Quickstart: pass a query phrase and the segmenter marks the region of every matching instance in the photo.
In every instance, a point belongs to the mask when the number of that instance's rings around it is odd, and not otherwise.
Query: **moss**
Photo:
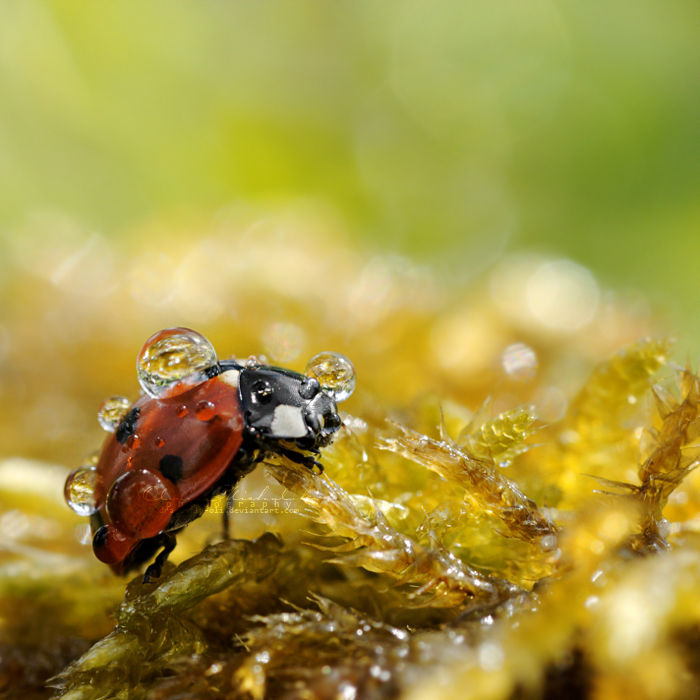
[[[289,255],[309,262],[311,272],[295,285],[273,270],[257,276],[245,271],[271,254],[275,238],[262,233],[233,261],[224,258],[228,236],[212,232],[206,266],[182,241],[196,311],[211,310],[209,334],[218,348],[258,352],[271,323],[282,316],[297,329],[282,343],[289,365],[298,369],[307,355],[330,346],[350,356],[358,368],[358,388],[343,414],[344,428],[322,454],[323,475],[278,457],[262,465],[239,486],[233,539],[220,541],[220,501],[186,530],[162,576],[149,584],[112,577],[84,545],[83,525],[60,501],[66,469],[17,458],[0,462],[3,539],[0,554],[1,649],[0,688],[8,696],[83,698],[327,698],[451,698],[618,697],[689,698],[700,683],[697,664],[700,574],[699,380],[691,368],[673,368],[669,342],[635,338],[651,329],[620,306],[606,312],[627,323],[608,324],[602,311],[580,330],[521,325],[480,289],[466,302],[460,292],[432,277],[425,296],[415,288],[416,272],[386,263],[374,269],[373,288],[358,286],[365,263],[325,234],[301,236]],[[216,266],[217,306],[236,299],[238,339],[232,338],[230,314],[211,309],[195,291]],[[137,348],[104,347],[88,361],[78,345],[74,361],[84,363],[85,386],[112,357]],[[519,373],[503,363],[506,348],[525,338],[538,362]],[[80,402],[79,391],[38,369],[45,397]],[[113,393],[132,380],[116,368],[110,378]],[[54,442],[58,459],[74,458]]]

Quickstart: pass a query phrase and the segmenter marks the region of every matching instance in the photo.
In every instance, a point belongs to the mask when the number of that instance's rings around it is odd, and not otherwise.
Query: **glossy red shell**
[[[235,456],[242,442],[243,422],[236,386],[226,380],[235,375],[229,371],[183,391],[181,386],[174,387],[167,395],[157,398],[141,397],[130,410],[138,409],[138,416],[133,422],[133,430],[118,430],[105,441],[97,466],[95,501],[100,517],[109,527],[103,542],[95,546],[96,556],[117,569],[140,540],[152,537],[163,531],[175,511],[204,493],[220,479]]]

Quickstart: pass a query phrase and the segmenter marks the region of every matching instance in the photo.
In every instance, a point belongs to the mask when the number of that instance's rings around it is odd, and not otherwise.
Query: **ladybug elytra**
[[[75,511],[90,516],[94,554],[116,573],[124,574],[148,561],[160,550],[154,562],[146,570],[144,581],[159,575],[181,529],[203,514],[212,497],[222,493],[231,495],[235,484],[269,454],[278,454],[309,468],[322,468],[315,458],[342,425],[335,402],[347,397],[354,386],[354,371],[348,359],[334,353],[323,353],[309,363],[307,375],[251,361],[217,360],[213,348],[203,336],[187,328],[171,328],[151,336],[140,353],[136,368],[144,394],[132,405],[118,396],[100,414],[100,423],[111,432],[103,446],[96,466],[73,471],[66,483],[66,500]],[[90,506],[86,507],[86,483],[91,491]],[[227,526],[228,507],[223,514]]]

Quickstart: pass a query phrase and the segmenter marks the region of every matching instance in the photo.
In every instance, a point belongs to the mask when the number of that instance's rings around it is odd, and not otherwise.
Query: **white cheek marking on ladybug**
[[[219,375],[219,379],[229,385],[237,389],[239,385],[239,377],[240,373],[238,370],[232,369],[224,372]]]
[[[307,436],[307,428],[300,408],[288,405],[280,405],[275,408],[272,421],[271,428],[272,435],[281,437],[298,438]]]

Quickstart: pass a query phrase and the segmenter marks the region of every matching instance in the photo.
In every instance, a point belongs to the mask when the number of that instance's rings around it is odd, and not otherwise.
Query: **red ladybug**
[[[319,454],[319,448],[329,443],[341,424],[333,395],[323,390],[317,379],[278,367],[242,364],[231,359],[207,365],[151,395],[143,395],[129,408],[103,446],[94,476],[94,506],[91,516],[94,554],[116,573],[125,573],[150,560],[158,550],[162,550],[145,572],[144,580],[159,576],[167,557],[176,545],[176,534],[191,521],[201,516],[213,496],[231,492],[236,483],[270,453],[277,453],[309,468],[320,467],[314,456]],[[156,339],[183,338],[185,333],[207,340],[187,329],[168,329],[150,339],[144,349]]]

